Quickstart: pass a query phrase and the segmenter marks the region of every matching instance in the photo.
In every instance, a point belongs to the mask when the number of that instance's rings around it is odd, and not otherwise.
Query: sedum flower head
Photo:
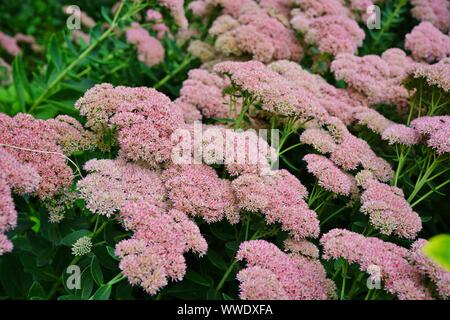
[[[87,254],[91,252],[92,246],[92,241],[91,237],[88,236],[84,236],[80,238],[72,245],[72,254],[76,256],[82,256]]]

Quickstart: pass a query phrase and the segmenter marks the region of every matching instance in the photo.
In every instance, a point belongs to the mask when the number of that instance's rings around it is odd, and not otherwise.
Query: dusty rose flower
[[[412,30],[413,31],[405,36],[405,48],[411,52],[414,59],[418,61],[423,60],[430,63],[435,61],[439,61],[450,54],[450,37],[444,34],[436,28],[429,22],[422,22]]]
[[[289,255],[283,252],[273,244],[263,240],[254,240],[241,243],[236,260],[245,260],[247,263],[247,267],[239,272],[237,277],[240,282],[240,296],[244,299],[278,299],[301,300],[321,300],[330,298],[334,295],[335,287],[334,283],[329,279],[327,279],[325,270],[319,261],[315,259],[311,259],[300,255]]]
[[[422,64],[415,64],[410,72],[414,78],[424,78],[429,86],[436,86],[442,89],[446,92],[450,91],[450,58],[445,58],[437,63],[432,65]]]
[[[142,200],[160,207],[165,207],[164,199],[166,195],[166,191],[157,173],[133,163],[127,163],[124,159],[110,160],[99,160],[93,159],[86,163],[84,169],[90,173],[77,183],[78,190],[80,197],[84,199],[86,203],[86,207],[94,213],[110,216],[122,208],[128,202],[133,201]]]
[[[168,198],[172,201],[173,207],[192,216],[201,216],[206,222],[210,223],[222,220],[224,216],[232,223],[237,223],[239,220],[239,211],[235,203],[235,196],[230,181],[219,178],[214,170],[209,166],[202,164],[194,164],[190,165],[180,165],[172,167],[163,172],[163,177],[165,185],[168,191]]]
[[[418,131],[422,135],[426,137],[426,144],[436,150],[438,154],[450,153],[450,116],[426,116],[414,119],[411,123],[411,127]]]
[[[168,8],[176,24],[182,29],[186,29],[189,27],[189,23],[185,15],[184,8],[184,0],[158,0],[160,4]]]
[[[293,254],[298,254],[311,258],[318,259],[319,257],[319,251],[318,247],[311,242],[307,240],[303,239],[299,240],[289,239],[289,238],[284,241],[283,246],[284,244],[285,251],[291,252]]]
[[[411,4],[413,7],[411,10],[411,14],[417,19],[423,21],[427,21],[431,22],[434,26],[444,32],[448,31],[450,27],[450,3],[446,0],[411,0]]]
[[[330,160],[324,156],[313,154],[308,154],[303,158],[307,163],[307,168],[308,172],[312,173],[318,180],[320,186],[329,191],[341,195],[348,196],[356,191],[356,182],[353,176],[343,171],[338,167]]]
[[[6,51],[6,52],[12,56],[16,56],[17,54],[21,53],[21,50],[17,43],[17,40],[13,37],[9,36],[6,34],[0,31],[0,47]]]
[[[409,127],[402,124],[392,124],[385,129],[382,133],[382,139],[387,141],[391,144],[402,144],[407,146],[411,146],[419,143],[420,139],[420,135],[417,130]]]
[[[260,176],[253,174],[244,174],[235,179],[232,183],[237,199],[238,206],[243,209],[253,212],[261,212],[265,217],[268,224],[279,222],[284,230],[290,232],[294,239],[299,239],[307,237],[317,237],[319,233],[319,225],[315,212],[309,209],[304,199],[307,194],[306,188],[293,176],[287,170],[280,170],[271,175]]]
[[[369,215],[371,224],[383,234],[389,235],[394,234],[398,236],[410,239],[414,239],[422,228],[420,216],[413,210],[405,199],[401,189],[379,182],[373,179],[365,180],[364,189],[365,189],[361,195],[361,212]]]
[[[357,48],[361,46],[365,36],[364,32],[353,19],[340,15],[327,15],[325,16],[313,19],[308,25],[308,29],[305,35],[305,40],[307,43],[316,45],[321,52],[329,53],[334,56],[343,53],[353,54],[357,52]]]
[[[395,54],[387,54],[387,50],[382,57],[374,55],[368,55],[361,57],[354,56],[349,54],[339,54],[331,64],[331,71],[333,71],[337,79],[344,80],[350,87],[364,95],[370,104],[378,104],[382,103],[393,104],[405,104],[409,95],[408,91],[403,87],[402,82],[407,75],[407,71],[411,64],[407,58],[400,55],[399,49],[395,49]]]
[[[127,41],[132,44],[136,46],[138,54],[138,59],[144,63],[148,66],[152,66],[161,63],[164,59],[165,52],[164,48],[158,39],[151,36],[148,31],[143,28],[137,23],[133,22],[130,27],[126,32]]]
[[[314,128],[309,128],[304,131],[300,136],[300,141],[304,144],[310,145],[319,152],[323,154],[331,153],[335,149],[337,145],[333,137],[329,133],[329,132],[324,129],[320,128],[316,128],[312,127]]]
[[[73,145],[69,138],[70,134],[66,136],[67,131],[63,130],[56,130],[52,123],[57,120],[46,121],[35,119],[30,115],[26,114],[18,114],[14,117],[10,117],[4,114],[0,114],[0,143],[8,145],[8,152],[16,158],[19,162],[31,165],[37,172],[42,177],[36,194],[42,199],[50,198],[63,191],[69,187],[73,178],[72,169],[66,164],[65,152],[63,144]]]
[[[320,241],[324,251],[323,258],[328,259],[332,258],[335,259],[341,258],[351,263],[355,263],[359,265],[361,271],[367,272],[370,266],[374,265],[380,268],[384,289],[388,292],[395,295],[402,300],[418,300],[431,299],[431,294],[423,283],[421,275],[413,266],[408,263],[408,250],[392,243],[386,242],[374,237],[364,237],[363,235],[343,229],[334,229],[323,235]]]

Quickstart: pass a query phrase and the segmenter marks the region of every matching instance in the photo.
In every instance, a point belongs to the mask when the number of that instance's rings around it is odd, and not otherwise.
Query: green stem
[[[95,41],[90,44],[77,59],[76,59],[66,68],[59,73],[59,74],[47,87],[35,101],[29,109],[28,113],[32,113],[35,109],[45,99],[49,93],[59,82],[63,80],[66,75],[85,58],[102,42],[109,37],[109,36],[117,26],[117,21],[121,11],[125,2],[126,1],[122,1],[117,11],[109,28]]]
[[[342,207],[330,215],[324,220],[320,223],[321,227],[323,225],[329,220],[347,208],[344,206],[342,206]]]
[[[424,200],[429,196],[435,192],[449,183],[450,183],[450,179],[442,183],[438,186],[435,188],[431,190],[416,201],[410,205],[413,207],[420,203],[420,202]]]
[[[342,283],[340,296],[340,300],[345,300],[345,295],[346,277],[348,267],[346,263],[345,262],[342,268]]]
[[[188,55],[186,55],[186,56],[180,65],[169,74],[167,75],[152,87],[155,89],[157,89],[164,85],[174,76],[184,69],[190,62],[194,60],[194,58]]]

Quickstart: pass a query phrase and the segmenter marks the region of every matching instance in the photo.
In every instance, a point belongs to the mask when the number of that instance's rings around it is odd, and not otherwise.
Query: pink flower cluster
[[[126,32],[126,37],[128,42],[136,47],[138,54],[138,59],[148,66],[153,66],[161,63],[164,59],[165,52],[164,48],[158,39],[150,35],[146,29],[142,28],[137,22],[133,22],[130,27]]]
[[[301,300],[323,300],[335,296],[335,285],[331,280],[326,278],[326,271],[318,260],[295,254],[286,254],[273,244],[262,240],[250,240],[242,243],[236,257],[237,260],[245,260],[247,263],[247,267],[243,269],[236,275],[240,283],[240,298],[248,300],[273,300],[278,299]]]
[[[450,58],[444,58],[437,63],[432,65],[424,64],[416,64],[412,67],[410,71],[411,75],[415,78],[424,78],[429,86],[436,86],[442,89],[446,92],[450,91]]]
[[[362,185],[364,189],[361,196],[361,212],[369,215],[371,224],[383,234],[389,235],[394,234],[398,236],[410,239],[414,239],[422,228],[420,216],[413,210],[405,199],[402,190],[396,187],[385,184],[373,179],[366,179]]]
[[[282,59],[300,60],[303,54],[302,49],[297,42],[294,33],[283,24],[282,14],[273,16],[266,10],[271,6],[263,8],[255,1],[247,0],[245,1],[215,1],[222,6],[224,15],[218,17],[209,30],[209,34],[216,36],[215,49],[227,56],[231,55],[238,56],[246,53],[251,55],[255,60],[266,62]]]
[[[307,119],[311,117],[320,119],[324,118],[327,114],[326,110],[319,105],[308,92],[304,90],[300,90],[290,81],[263,64],[257,61],[250,61],[246,62],[225,62],[219,63],[214,66],[214,71],[220,74],[224,74],[230,77],[232,83],[236,86],[249,93],[255,98],[262,102],[262,108],[266,111],[284,116],[296,116]]]
[[[182,29],[186,29],[189,27],[189,23],[185,15],[184,8],[184,0],[159,0],[159,3],[163,6],[167,7],[169,10],[176,24]]]
[[[342,1],[334,0],[323,0],[317,1],[304,0],[298,1],[299,9],[291,10],[292,18],[290,22],[293,28],[303,34],[306,42],[311,45],[315,45],[321,52],[330,54],[334,56],[343,53],[355,54],[365,37],[365,33],[358,25],[352,16],[349,9],[345,7]]]
[[[411,123],[411,127],[418,131],[422,135],[426,137],[426,144],[436,150],[438,154],[450,153],[450,116],[426,116],[414,119]]]
[[[351,194],[357,192],[356,182],[353,176],[343,171],[330,160],[324,156],[313,154],[308,154],[303,158],[307,163],[307,170],[311,173],[318,179],[319,185],[329,191],[339,195],[349,196]]]
[[[210,223],[222,220],[224,216],[232,223],[237,223],[239,220],[239,211],[237,207],[234,193],[229,180],[220,179],[214,169],[204,164],[191,164],[193,165],[175,166],[164,171],[162,175],[165,185],[168,191],[168,197],[172,202],[174,208],[182,211],[192,216],[201,216],[206,222]]]
[[[0,31],[0,47],[7,52],[10,56],[15,56],[22,52],[18,44],[21,43],[25,43],[29,45],[33,51],[38,52],[42,51],[44,49],[39,45],[38,45],[34,37],[32,36],[19,33],[12,37]]]
[[[382,103],[391,104],[406,104],[409,94],[407,90],[403,87],[402,83],[412,65],[412,60],[400,49],[393,48],[384,52],[382,56],[370,55],[359,57],[349,54],[339,54],[331,64],[331,71],[334,72],[336,79],[345,81],[352,89],[357,91],[365,97],[369,104],[378,104]]]
[[[185,105],[193,106],[189,110],[193,108],[198,109],[205,117],[212,118],[227,118],[231,117],[230,112],[230,106],[228,100],[228,98],[223,96],[222,90],[228,86],[229,82],[219,76],[202,69],[194,69],[189,71],[188,79],[184,81],[180,93],[179,101]]]
[[[86,162],[84,169],[91,173],[77,183],[77,187],[80,197],[85,200],[87,208],[94,213],[110,216],[118,211],[128,202],[142,200],[160,207],[165,207],[166,190],[157,173],[133,163],[127,163],[124,159],[110,160],[98,160],[94,159]]]
[[[305,70],[297,63],[285,60],[282,60],[271,63],[269,66],[272,70],[278,73],[291,82],[297,90],[307,92],[311,95],[313,99],[325,109],[331,115],[340,118],[345,124],[349,124],[354,120],[353,115],[354,109],[363,105],[363,102],[358,100],[350,91],[343,89],[339,89],[331,85],[323,78],[320,75],[312,74]]]
[[[341,258],[351,263],[355,263],[359,265],[361,270],[367,272],[371,266],[376,266],[380,268],[384,289],[388,292],[395,295],[402,300],[416,300],[431,299],[431,294],[423,283],[421,275],[415,267],[410,264],[407,259],[409,255],[408,250],[392,243],[386,242],[374,237],[365,237],[361,234],[342,229],[334,229],[323,235],[320,241],[324,251],[323,258],[328,259],[332,258],[335,259]]]
[[[409,259],[412,264],[418,269],[420,273],[432,280],[432,281],[436,286],[437,291],[440,297],[447,300],[450,299],[450,272],[442,268],[425,256],[422,250],[423,246],[427,244],[427,240],[419,239],[415,242],[414,242],[410,250]]]
[[[429,22],[423,22],[416,26],[410,33],[405,36],[405,48],[411,52],[413,58],[418,61],[425,61],[430,63],[436,61],[438,61],[450,55],[450,36],[443,33]]]
[[[207,249],[207,243],[200,233],[198,226],[187,217],[186,213],[175,209],[177,202],[169,204],[168,200],[172,200],[170,192],[175,190],[167,190],[157,172],[120,158],[115,160],[89,160],[84,168],[91,173],[77,183],[80,195],[86,202],[86,207],[95,213],[111,216],[116,213],[124,228],[133,232],[132,238],[119,242],[116,247],[116,255],[121,258],[119,267],[132,285],[140,285],[147,292],[152,295],[157,293],[159,289],[167,284],[169,278],[175,281],[183,279],[187,267],[183,254],[190,250],[203,255]],[[180,195],[187,199],[190,195]]]
[[[76,105],[82,115],[88,116],[86,126],[102,134],[106,129],[115,126],[118,130],[118,141],[121,148],[119,153],[126,158],[133,161],[143,161],[152,167],[156,167],[166,162],[170,159],[173,142],[170,137],[174,131],[185,124],[180,110],[168,97],[152,88],[140,87],[134,88],[119,86],[114,88],[111,84],[101,84],[95,86],[86,92],[84,96],[77,101]]]
[[[134,235],[131,239],[123,240],[116,245],[115,252],[121,259],[119,267],[132,285],[140,285],[148,294],[153,295],[168,283],[168,279],[175,281],[182,280],[186,271],[186,264],[183,254],[190,250],[202,255],[206,253],[207,247],[206,242],[201,235],[197,225],[187,218],[185,214],[173,209],[166,212],[144,201],[126,203],[121,212],[126,224],[133,226]]]
[[[417,19],[423,21],[427,21],[431,22],[434,26],[444,32],[449,31],[450,25],[450,3],[446,0],[411,0],[411,4],[413,7],[411,10],[411,14]]]
[[[6,237],[5,233],[16,227],[17,221],[17,214],[12,197],[12,192],[20,194],[29,194],[35,192],[40,182],[40,177],[36,170],[29,164],[21,164],[14,156],[7,152],[5,148],[0,147],[0,256],[7,252],[11,252],[13,248],[12,242]]]
[[[85,147],[91,146],[91,141],[88,141],[90,135],[81,130],[76,120],[66,116],[47,121],[35,119],[30,115],[26,114],[19,114],[14,117],[10,117],[4,114],[0,114],[0,141],[10,154],[16,158],[20,163],[31,165],[41,177],[41,181],[37,190],[37,195],[42,199],[50,198],[62,192],[71,185],[73,177],[72,171],[66,162],[65,155],[70,155],[71,152],[81,150]]]
[[[281,224],[282,229],[289,232],[295,240],[308,237],[317,237],[319,234],[319,223],[316,213],[308,208],[307,204],[304,199],[307,195],[307,191],[300,181],[286,170],[278,170],[269,175],[244,174],[240,176],[232,182],[239,208],[252,212],[259,212],[265,215],[266,222],[270,224],[277,222]]]

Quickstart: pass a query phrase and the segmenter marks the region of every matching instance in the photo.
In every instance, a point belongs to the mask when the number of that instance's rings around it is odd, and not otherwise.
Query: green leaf
[[[189,270],[186,274],[185,278],[189,280],[190,281],[203,286],[209,287],[211,286],[211,282],[203,276],[200,274],[192,270]]]
[[[26,112],[25,103],[26,105],[26,88],[28,85],[28,81],[25,75],[21,55],[18,55],[14,60],[12,66],[13,78],[14,86],[16,93],[17,98],[19,102],[22,112]]]
[[[450,271],[450,235],[446,234],[441,234],[443,235],[438,235],[431,238],[427,244],[423,248],[424,253],[433,261],[449,271]]]
[[[92,277],[96,283],[96,284],[100,286],[104,284],[104,279],[100,264],[98,258],[95,256],[93,256],[90,267],[91,267],[91,271]]]
[[[109,15],[109,11],[110,9],[104,6],[102,6],[101,9],[101,13],[103,17],[106,21],[107,22],[109,23],[107,24],[112,24],[112,21]]]
[[[89,298],[92,293],[94,285],[94,282],[91,273],[91,268],[89,267],[82,272],[81,279],[81,298],[84,299],[89,299]]]
[[[110,296],[112,290],[112,286],[108,285],[103,285],[98,289],[90,299],[91,300],[108,300]]]
[[[57,300],[80,300],[80,298],[75,295],[65,295],[58,297]]]
[[[234,299],[230,296],[224,293],[222,293],[223,299],[226,300],[236,300]]]
[[[108,253],[114,260],[119,261],[120,261],[119,257],[116,256],[115,253],[114,249],[110,246],[106,246],[106,249]]]
[[[218,269],[225,270],[227,269],[227,265],[223,258],[217,253],[211,249],[209,249],[207,255],[208,259],[214,266],[218,268]]]
[[[81,230],[77,230],[67,235],[61,240],[61,244],[67,246],[72,246],[79,238],[89,235],[91,232],[89,230],[83,229]]]
[[[48,51],[47,53],[49,62],[51,62],[55,67],[58,71],[62,70],[64,66],[63,65],[63,60],[59,46],[57,39],[55,34],[53,34],[50,39],[48,47]]]
[[[28,294],[28,299],[31,300],[40,299],[44,299],[45,297],[45,292],[41,284],[40,283],[35,281],[30,288]]]

